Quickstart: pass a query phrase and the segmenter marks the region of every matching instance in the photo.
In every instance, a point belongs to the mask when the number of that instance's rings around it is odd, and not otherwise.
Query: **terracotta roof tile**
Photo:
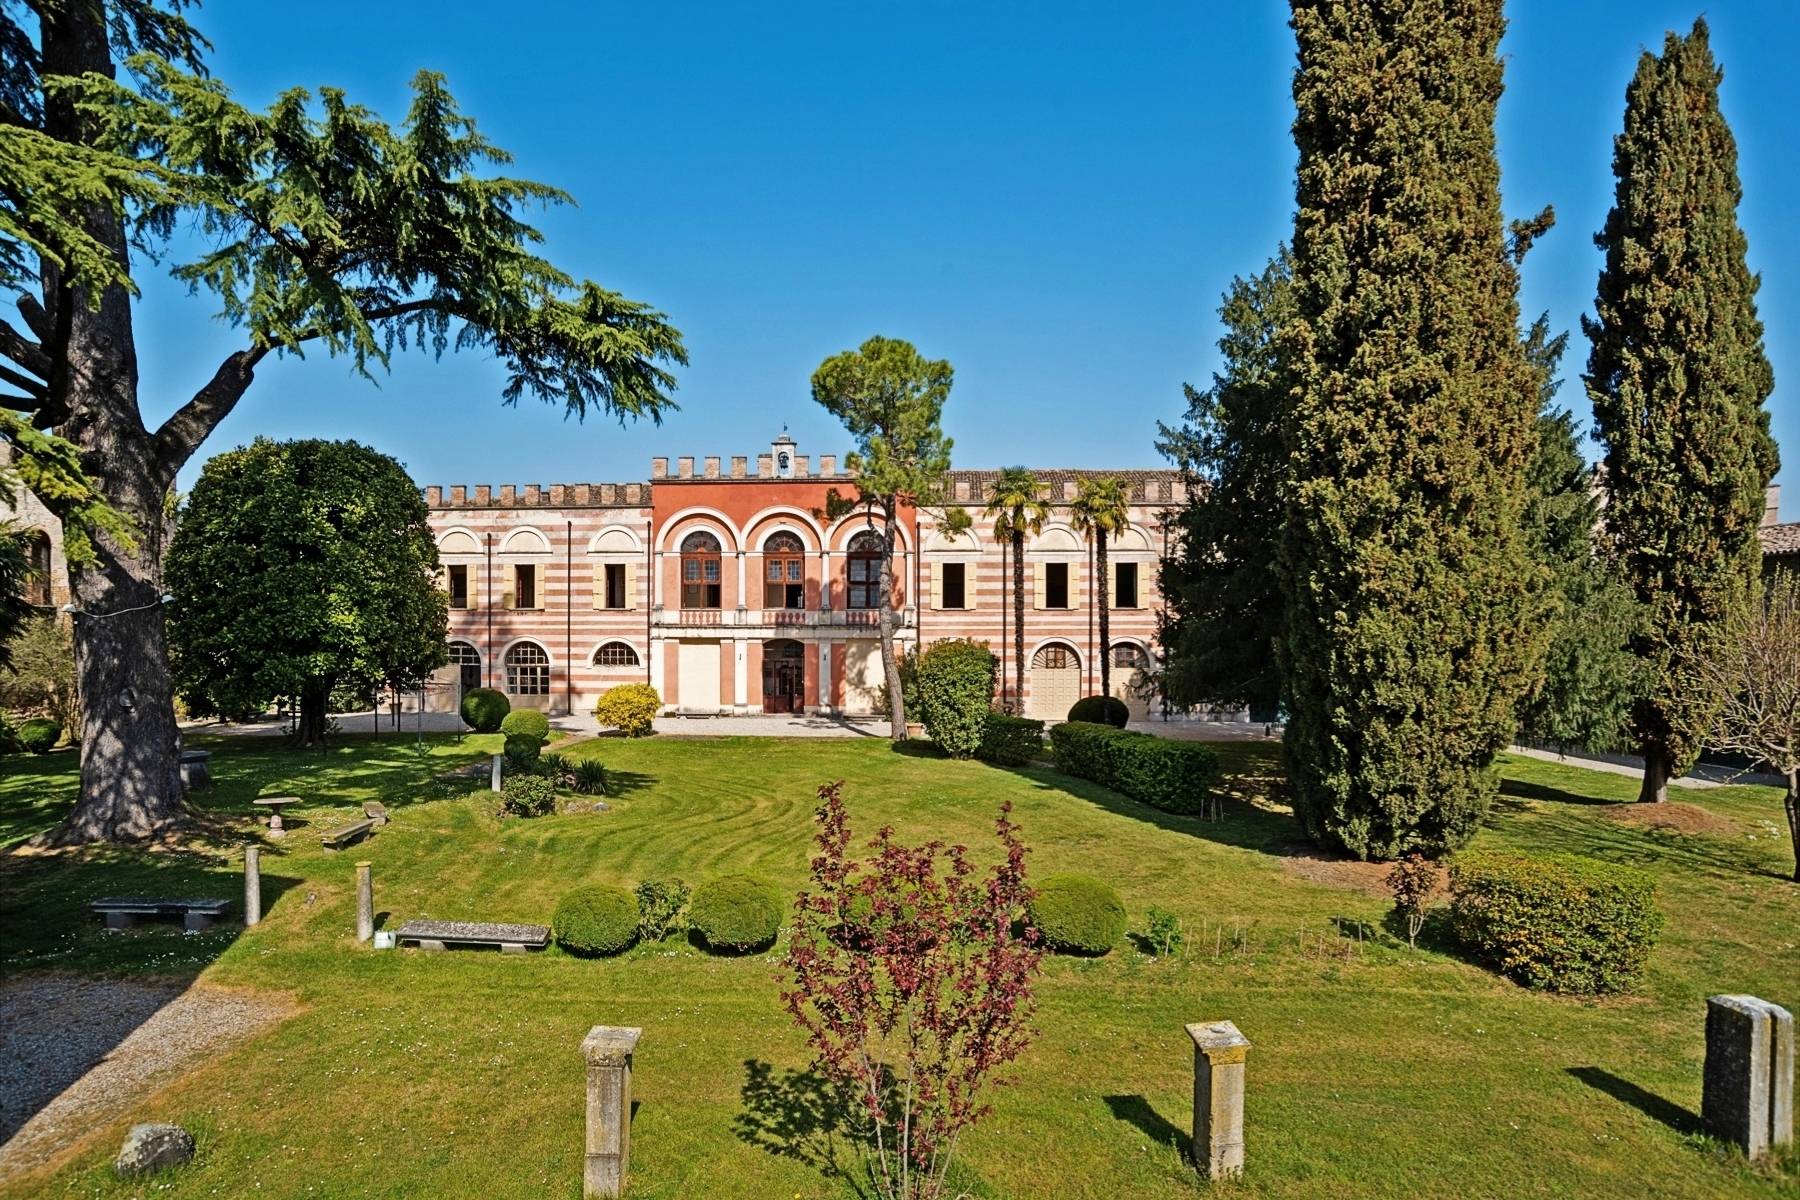
[[[1764,555],[1770,557],[1787,557],[1800,555],[1800,521],[1791,523],[1767,525],[1759,529]]]

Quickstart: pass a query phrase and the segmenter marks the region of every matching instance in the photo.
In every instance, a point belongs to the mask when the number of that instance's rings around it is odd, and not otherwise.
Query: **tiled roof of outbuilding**
[[[1759,531],[1764,555],[1768,557],[1784,557],[1800,555],[1800,522],[1787,523],[1763,526]]]

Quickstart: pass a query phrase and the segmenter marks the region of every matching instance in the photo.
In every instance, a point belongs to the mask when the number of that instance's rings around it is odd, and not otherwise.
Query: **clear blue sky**
[[[403,358],[377,388],[324,357],[265,362],[253,389],[202,454],[264,435],[356,437],[400,457],[422,483],[516,483],[645,478],[650,455],[755,453],[787,422],[807,453],[841,452],[846,438],[808,398],[807,379],[819,360],[876,332],[907,338],[957,368],[947,419],[960,465],[1155,466],[1154,422],[1180,415],[1182,381],[1204,382],[1216,363],[1216,300],[1231,276],[1257,269],[1288,228],[1292,204],[1289,80],[1293,53],[1284,4],[741,4],[393,4],[320,0],[301,6],[213,2],[197,18],[216,46],[213,69],[243,100],[262,105],[284,86],[334,84],[396,121],[417,68],[439,69],[488,136],[517,155],[516,173],[568,188],[580,205],[542,215],[553,260],[662,308],[685,334],[693,364],[681,373],[680,410],[662,428],[572,423],[547,406],[500,407],[496,366],[474,355]],[[1499,134],[1509,216],[1556,204],[1560,222],[1527,262],[1523,306],[1573,330],[1591,302],[1598,262],[1591,240],[1611,200],[1610,147],[1637,52],[1693,20],[1699,0],[1514,0]],[[1790,135],[1800,104],[1800,6],[1769,0],[1710,0],[1706,11],[1726,74],[1724,104],[1739,139],[1746,225],[1779,389],[1771,403],[1787,457],[1800,462],[1800,345],[1791,332],[1800,309],[1800,165]],[[149,280],[139,337],[147,415],[158,417],[196,388],[240,336],[208,320],[211,308],[172,285]],[[1573,378],[1587,354],[1577,331],[1568,364]],[[1578,384],[1567,384],[1566,401],[1585,413]]]

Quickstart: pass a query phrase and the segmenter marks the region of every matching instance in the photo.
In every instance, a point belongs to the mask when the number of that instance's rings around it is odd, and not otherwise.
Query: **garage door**
[[[845,708],[848,713],[861,715],[880,712],[881,686],[886,681],[879,640],[858,640],[845,643]]]
[[[677,702],[676,707],[683,712],[717,712],[721,709],[720,694],[721,643],[714,641],[682,641],[680,645]]]
[[[1135,688],[1143,681],[1149,664],[1148,657],[1142,649],[1133,645],[1120,645],[1112,647],[1111,685],[1113,695],[1126,703],[1132,720],[1145,720],[1150,716],[1151,702],[1147,695],[1141,693]]]
[[[1070,709],[1081,696],[1081,675],[1078,658],[1072,648],[1059,644],[1041,647],[1033,657],[1030,670],[1027,715],[1045,721],[1060,722],[1065,720]]]

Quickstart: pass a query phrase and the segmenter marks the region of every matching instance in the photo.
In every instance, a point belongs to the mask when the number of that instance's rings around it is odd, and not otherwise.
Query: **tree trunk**
[[[1790,769],[1786,774],[1787,783],[1784,804],[1790,835],[1791,848],[1795,858],[1793,878],[1796,883],[1800,883],[1800,771]]]
[[[878,615],[883,663],[889,693],[890,735],[894,742],[906,741],[906,715],[896,652],[892,588],[893,584],[892,557],[894,542],[894,504],[885,507],[886,523],[883,535],[884,548],[879,571]]]
[[[1666,801],[1671,774],[1667,750],[1659,743],[1646,743],[1643,747],[1644,768],[1639,803],[1660,803]]]
[[[1023,532],[1015,528],[1011,535],[1014,617],[1015,685],[1014,698],[1017,714],[1023,716],[1025,712],[1024,698],[1025,684],[1024,593]]]
[[[1107,540],[1104,531],[1096,530],[1096,551],[1097,577],[1095,591],[1098,602],[1099,653],[1100,659],[1101,695],[1111,697],[1110,676],[1110,579],[1108,571]]]
[[[302,747],[325,748],[329,700],[335,681],[328,677],[306,681],[300,697],[295,742]],[[379,719],[379,704],[375,711],[375,723],[378,733]]]

